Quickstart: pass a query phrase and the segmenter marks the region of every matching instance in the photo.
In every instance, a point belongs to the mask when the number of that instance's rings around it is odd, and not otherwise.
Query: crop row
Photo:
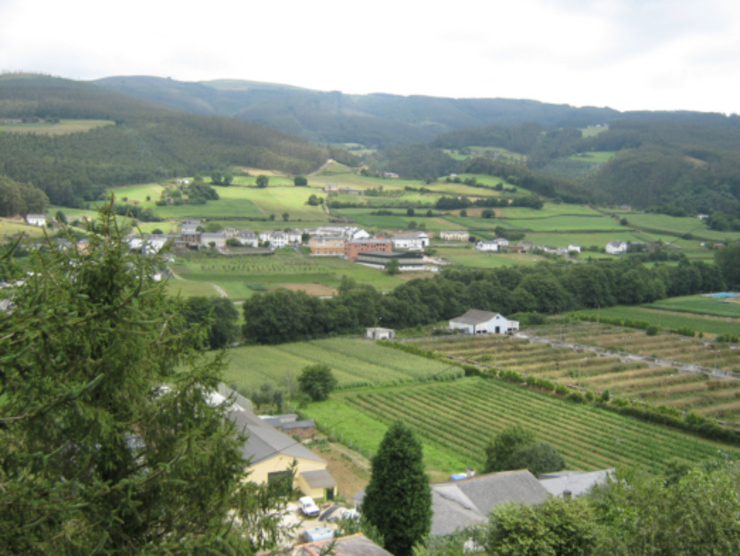
[[[402,393],[382,392],[348,397],[348,402],[359,406],[383,421],[401,419],[452,452],[470,454],[479,463],[483,457],[483,449],[490,436],[505,426],[517,422],[525,424],[537,432],[539,437],[550,442],[563,453],[572,465],[585,468],[594,468],[632,462],[656,469],[668,458],[679,456],[693,461],[716,454],[716,445],[680,433],[595,409],[571,404],[491,381],[468,380],[429,386],[408,388]]]

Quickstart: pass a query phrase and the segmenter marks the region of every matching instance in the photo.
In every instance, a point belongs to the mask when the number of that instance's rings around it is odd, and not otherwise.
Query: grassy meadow
[[[54,123],[39,122],[35,123],[7,124],[0,124],[0,132],[17,133],[26,133],[48,135],[64,135],[73,133],[84,132],[100,127],[111,125],[115,125],[115,122],[108,120],[78,119],[62,119],[58,122]]]

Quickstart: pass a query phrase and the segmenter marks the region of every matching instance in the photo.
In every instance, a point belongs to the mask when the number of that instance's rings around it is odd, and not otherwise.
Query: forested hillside
[[[117,123],[82,133],[55,136],[27,133],[0,133],[0,172],[18,182],[30,183],[44,191],[53,203],[72,206],[97,198],[105,187],[204,173],[234,165],[253,166],[299,174],[313,171],[329,158],[346,159],[351,157],[343,151],[312,145],[284,133],[231,119],[186,114],[120,95],[90,84],[36,75],[5,75],[0,77],[0,118],[29,121],[65,118],[79,118],[111,120]]]
[[[583,126],[608,122],[620,113],[607,108],[578,108],[567,105],[554,105],[531,100],[501,99],[457,99],[383,94],[349,95],[337,91],[323,92],[285,86],[244,81],[216,82],[188,83],[147,76],[108,77],[96,82],[103,87],[168,107],[200,114],[214,114],[232,116],[298,135],[311,141],[336,143],[355,142],[374,147],[426,142],[447,131],[484,125],[510,126],[535,121],[546,127]]]

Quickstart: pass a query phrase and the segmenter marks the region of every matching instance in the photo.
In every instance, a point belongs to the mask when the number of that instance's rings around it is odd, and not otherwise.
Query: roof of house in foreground
[[[431,535],[444,535],[452,533],[457,530],[486,520],[490,512],[498,505],[509,502],[513,502],[531,505],[543,503],[549,495],[548,491],[527,469],[482,475],[462,480],[432,485],[432,501],[433,513]]]
[[[386,550],[365,537],[361,532],[354,535],[323,541],[319,541],[298,545],[294,547],[281,550],[262,553],[260,556],[270,554],[284,554],[292,556],[316,556],[325,555],[348,556],[392,556],[392,554]]]

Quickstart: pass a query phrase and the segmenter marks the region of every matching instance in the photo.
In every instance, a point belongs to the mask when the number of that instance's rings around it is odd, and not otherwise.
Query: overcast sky
[[[228,78],[288,84],[315,89],[364,94],[375,92],[453,97],[490,97],[523,98],[582,106],[608,106],[621,110],[644,109],[679,109],[740,113],[740,0],[462,0],[442,2],[407,0],[380,0],[358,3],[334,0],[212,0],[191,3],[167,0],[0,0],[0,71],[30,71],[77,79],[90,79],[118,75],[153,75],[188,81]]]

